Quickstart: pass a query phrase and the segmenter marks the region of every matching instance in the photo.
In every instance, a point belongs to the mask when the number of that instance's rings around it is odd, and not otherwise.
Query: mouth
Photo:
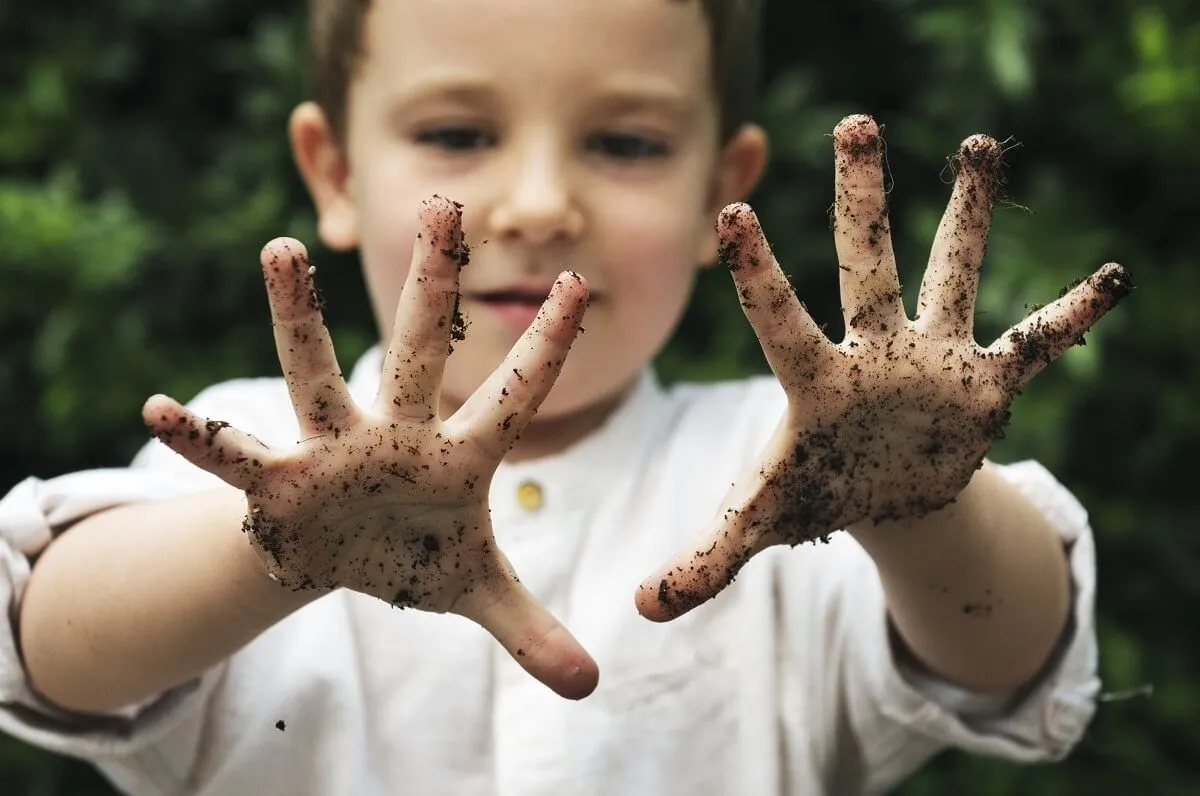
[[[493,290],[465,292],[464,298],[489,314],[503,325],[517,331],[524,331],[533,323],[550,292],[551,285],[509,287]]]
[[[549,288],[527,287],[472,292],[465,294],[465,298],[481,308],[503,327],[511,329],[515,333],[523,332],[534,322],[549,293]]]
[[[502,290],[479,292],[467,294],[467,298],[486,304],[499,305],[523,305],[538,308],[544,303],[549,294],[549,290],[525,289],[507,289]]]

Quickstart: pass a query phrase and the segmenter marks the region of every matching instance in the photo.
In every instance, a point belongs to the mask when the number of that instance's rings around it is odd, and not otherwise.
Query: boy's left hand
[[[974,341],[974,302],[993,206],[1001,181],[1001,145],[987,136],[972,136],[955,153],[956,181],[920,288],[917,316],[910,321],[903,308],[883,184],[882,143],[877,125],[869,116],[851,116],[834,129],[836,161],[834,226],[846,335],[839,345],[829,340],[811,318],[773,257],[750,208],[734,204],[721,213],[722,258],[733,274],[743,308],[788,399],[788,409],[757,466],[734,485],[716,522],[700,539],[641,585],[636,598],[640,613],[658,622],[676,618],[719,593],[753,555],[770,546],[817,540],[857,522],[920,516],[949,504],[968,483],[1009,418],[1009,404],[1025,383],[1072,345],[1132,287],[1126,271],[1116,264],[1106,265],[1051,304],[1032,313],[986,348]]]

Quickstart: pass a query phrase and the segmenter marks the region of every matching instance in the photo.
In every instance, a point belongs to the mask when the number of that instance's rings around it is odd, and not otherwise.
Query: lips
[[[550,285],[522,285],[520,286],[508,286],[496,289],[466,292],[465,297],[490,315],[503,326],[509,328],[514,332],[522,332],[532,324],[541,308],[549,293]]]
[[[551,282],[542,284],[525,284],[501,286],[487,289],[464,290],[463,295],[466,299],[489,304],[526,304],[540,307],[547,299],[555,283]],[[594,303],[598,299],[602,298],[602,294],[592,289],[589,293],[589,300]]]
[[[533,323],[547,298],[553,285],[552,283],[509,285],[492,289],[468,291],[464,292],[464,297],[478,308],[497,321],[516,332],[522,332]]]
[[[476,292],[469,294],[470,298],[487,303],[504,304],[527,304],[535,306],[541,306],[549,295],[549,289],[542,290],[538,289],[503,289],[491,291]]]

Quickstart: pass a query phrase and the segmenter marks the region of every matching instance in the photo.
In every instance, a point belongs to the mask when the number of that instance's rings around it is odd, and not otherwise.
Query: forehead
[[[508,83],[548,80],[583,91],[602,82],[660,83],[659,88],[692,95],[708,94],[711,82],[708,24],[700,0],[375,0],[363,28],[364,71],[381,73],[393,85],[439,72],[470,74]]]

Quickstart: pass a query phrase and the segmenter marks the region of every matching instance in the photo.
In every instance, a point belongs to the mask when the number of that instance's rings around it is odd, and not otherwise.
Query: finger
[[[260,258],[271,309],[277,353],[303,439],[334,431],[346,424],[354,411],[354,405],[344,382],[322,314],[323,303],[314,281],[315,268],[311,266],[304,246],[294,239],[277,238],[263,248]]]
[[[753,557],[769,547],[784,544],[792,546],[817,540],[825,541],[836,529],[845,527],[850,508],[844,479],[834,478],[830,472],[849,473],[855,468],[831,434],[821,432],[797,436],[784,419],[764,450],[762,466],[737,483],[723,501],[725,509],[705,532],[640,584],[635,599],[640,614],[653,621],[668,621],[683,615],[722,592]]]
[[[973,318],[981,264],[984,256],[994,203],[1002,183],[1001,163],[1002,149],[998,142],[986,135],[976,135],[964,141],[952,159],[956,177],[953,192],[936,234],[927,268],[920,289],[916,322],[919,329],[935,335],[973,340]]]
[[[708,533],[694,547],[674,559],[640,584],[635,595],[637,610],[647,619],[657,622],[671,621],[687,613],[715,597],[731,583],[752,554],[744,545],[743,540],[718,533]]]
[[[791,541],[776,526],[787,513],[766,507],[771,497],[763,496],[759,504],[727,508],[719,520],[689,545],[640,584],[635,595],[637,610],[650,621],[663,622],[674,620],[714,598],[733,582],[742,569],[753,557],[766,548]]]
[[[795,294],[790,282],[774,257],[754,213],[747,205],[738,203],[726,207],[718,218],[718,232],[722,242],[719,259],[730,269],[745,314],[760,341],[768,363],[786,391],[803,390],[815,381],[833,350],[832,344],[817,325]]]
[[[776,505],[773,495],[758,483],[734,488],[746,493],[746,497],[728,499],[727,508],[713,525],[688,546],[641,583],[635,595],[637,610],[646,618],[659,623],[676,619],[713,598],[730,585],[745,564],[762,549],[785,542],[771,518],[785,516]]]
[[[883,185],[883,143],[878,126],[870,116],[853,114],[842,120],[834,130],[835,164],[835,200],[833,214],[834,235],[839,265],[840,290],[847,335],[889,332],[901,328],[906,320],[900,296],[900,287],[890,233],[890,221]]]
[[[154,395],[146,401],[142,410],[143,420],[150,431],[163,443],[195,465],[243,491],[252,491],[260,478],[263,471],[274,459],[274,453],[257,439],[221,421],[203,419],[166,395]]]
[[[510,351],[503,362],[462,406],[454,417],[454,422],[469,426],[471,439],[477,447],[497,460],[505,455],[534,416],[558,377],[571,347],[578,334],[588,303],[588,287],[583,277],[572,272],[563,272],[559,276],[534,321]]]
[[[412,261],[396,312],[390,345],[385,357],[376,408],[397,415],[419,418],[432,417],[436,412],[445,363],[454,340],[463,338],[464,326],[459,310],[459,272],[470,257],[461,228],[461,208],[449,200],[436,196],[422,203],[419,213],[421,229],[414,244]]]
[[[476,589],[455,611],[484,627],[528,673],[566,699],[583,699],[594,690],[598,681],[598,668],[594,660],[565,627],[509,573],[495,580],[491,590]]]
[[[1056,301],[1033,313],[1006,333],[987,349],[987,353],[999,356],[1006,379],[1013,389],[1019,389],[1070,347],[1083,342],[1083,335],[1095,322],[1132,291],[1132,281],[1127,271],[1119,264],[1109,263],[1068,291]]]

